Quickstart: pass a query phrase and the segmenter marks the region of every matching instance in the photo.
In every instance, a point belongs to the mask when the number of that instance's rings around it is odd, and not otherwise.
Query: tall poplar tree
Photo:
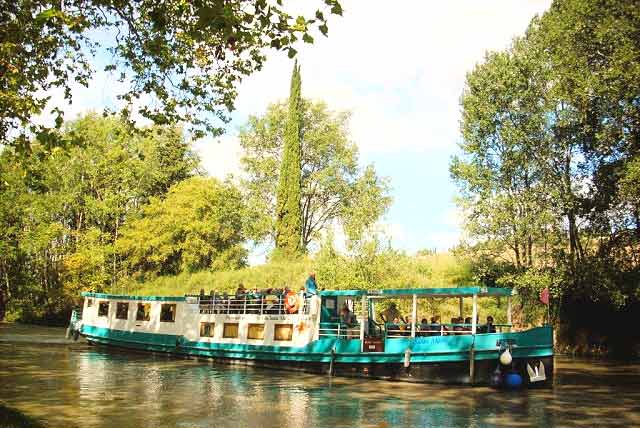
[[[282,255],[294,256],[303,252],[301,243],[302,233],[302,217],[300,204],[301,198],[301,186],[302,130],[303,110],[301,92],[301,85],[300,68],[296,61],[293,68],[287,120],[285,129],[283,155],[279,184],[277,193],[276,248]]]

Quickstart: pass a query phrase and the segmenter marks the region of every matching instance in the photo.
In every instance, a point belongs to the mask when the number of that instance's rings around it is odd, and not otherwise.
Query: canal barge
[[[550,384],[553,371],[553,331],[549,325],[514,332],[511,323],[511,288],[459,287],[370,290],[323,290],[313,294],[289,292],[285,294],[250,293],[230,296],[213,293],[175,297],[116,295],[85,292],[82,313],[72,316],[72,327],[92,344],[112,346],[129,349],[210,358],[218,361],[345,376],[367,377],[417,382],[524,387]],[[418,323],[418,300],[449,298],[458,299],[462,316],[464,299],[471,299],[473,310],[468,324]],[[493,326],[478,325],[478,298],[493,297],[507,300],[507,323]],[[406,324],[379,319],[375,306],[384,299],[410,299],[412,312]]]

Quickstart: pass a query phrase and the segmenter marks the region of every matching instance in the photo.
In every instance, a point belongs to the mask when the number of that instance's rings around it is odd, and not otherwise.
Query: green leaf
[[[335,3],[331,9],[331,11],[332,13],[337,15],[342,16],[343,10],[340,4],[339,3]]]
[[[293,48],[289,48],[288,51],[288,57],[291,58],[295,57],[298,51]]]
[[[327,25],[323,24],[318,27],[321,32],[324,36],[327,36],[328,34],[328,29]]]
[[[52,8],[44,11],[40,13],[36,16],[35,20],[38,24],[42,24],[46,21],[50,20],[55,17],[64,16],[62,12],[58,10]]]
[[[307,33],[305,33],[302,38],[304,42],[312,44],[314,41],[313,37]]]

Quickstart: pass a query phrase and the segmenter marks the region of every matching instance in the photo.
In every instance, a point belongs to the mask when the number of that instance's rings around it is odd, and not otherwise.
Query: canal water
[[[0,328],[0,403],[42,423],[50,427],[234,427],[379,427],[503,427],[640,427],[640,364],[595,361],[557,357],[554,388],[550,389],[507,392],[486,388],[422,385],[370,380],[339,378],[235,366],[216,365],[204,360],[179,359],[145,354],[134,354],[86,346],[69,346],[46,342],[46,338],[37,343],[21,340],[3,340]]]

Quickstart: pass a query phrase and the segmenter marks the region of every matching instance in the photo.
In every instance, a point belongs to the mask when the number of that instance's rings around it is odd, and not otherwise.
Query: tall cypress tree
[[[284,144],[277,196],[276,247],[282,255],[293,256],[301,254],[303,250],[301,245],[302,229],[302,219],[300,203],[301,197],[302,115],[302,105],[300,67],[295,61],[291,81],[291,88],[287,121],[284,136]]]

